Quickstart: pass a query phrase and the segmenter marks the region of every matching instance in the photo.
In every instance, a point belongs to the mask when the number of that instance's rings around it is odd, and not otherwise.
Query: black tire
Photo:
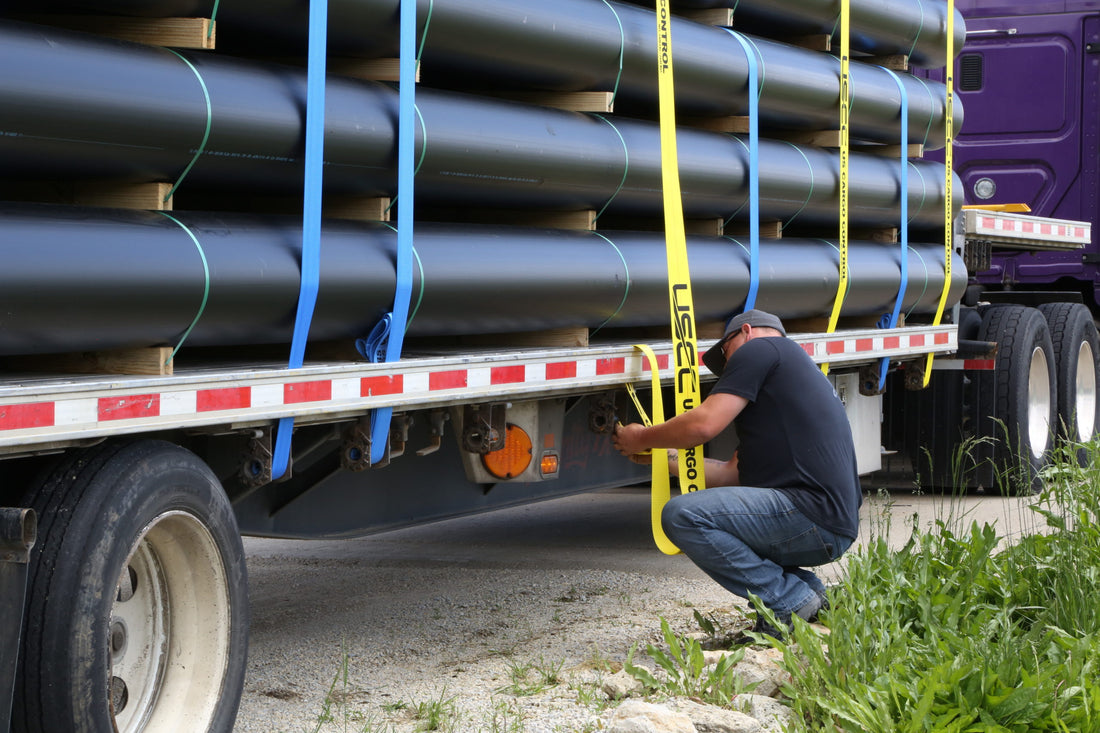
[[[961,371],[934,371],[927,389],[911,391],[897,383],[887,394],[886,414],[900,415],[900,433],[894,428],[893,440],[899,440],[909,457],[921,489],[935,492],[953,493],[967,489],[972,480],[973,461],[967,452],[968,440],[973,429],[969,378]],[[962,308],[959,315],[958,340],[977,340],[982,318],[974,308]]]
[[[1038,308],[1046,320],[1051,333],[1056,366],[1057,384],[1057,417],[1058,437],[1070,444],[1085,444],[1094,437],[1100,424],[1100,401],[1097,397],[1097,386],[1100,381],[1100,339],[1090,311],[1085,305],[1074,303],[1048,303]],[[1076,453],[1078,461],[1083,465],[1087,460],[1088,450],[1078,446]]]
[[[992,467],[991,485],[1003,492],[1025,494],[1042,489],[1040,473],[1050,460],[1056,422],[1056,385],[1054,351],[1046,321],[1037,309],[1013,305],[990,307],[984,314],[979,340],[998,342],[994,370],[979,377],[977,408],[979,434],[986,442],[979,448]]]
[[[232,730],[242,692],[247,650],[248,616],[246,571],[242,544],[232,509],[216,477],[196,455],[167,442],[147,440],[123,444],[108,444],[69,456],[33,487],[24,500],[40,517],[39,536],[31,558],[20,666],[17,675],[13,731],[99,733],[170,730],[223,732]]]

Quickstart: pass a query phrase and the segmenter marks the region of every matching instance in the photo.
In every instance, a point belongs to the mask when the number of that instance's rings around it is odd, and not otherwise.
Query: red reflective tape
[[[160,394],[141,394],[121,397],[99,398],[97,407],[98,421],[106,421],[160,416]]]
[[[41,402],[0,406],[0,430],[10,430],[53,426],[55,421],[55,402]]]
[[[453,370],[455,371],[435,372],[429,373],[429,390],[441,390],[463,388],[467,386],[467,382],[468,374],[467,370]]]
[[[800,344],[803,349],[809,356],[813,357],[815,354],[815,348],[813,344],[807,343]]]
[[[949,343],[949,334],[945,333],[938,333],[934,335],[934,344],[945,344]]]
[[[598,359],[596,362],[596,375],[618,374],[625,373],[625,357],[616,358]]]
[[[570,362],[555,362],[546,364],[546,379],[562,379],[575,378],[577,375],[577,364],[574,360]]]
[[[1029,221],[1021,222],[1021,228],[1024,233],[1034,233],[1034,227],[1033,223]]]
[[[658,371],[669,369],[670,359],[670,354],[661,354],[659,355],[655,355]],[[650,363],[649,359],[643,359],[643,371],[650,371]]]
[[[503,384],[521,383],[525,381],[525,365],[514,365],[512,366],[492,367],[490,371],[490,383],[494,385]]]
[[[362,378],[360,388],[360,396],[365,397],[398,394],[403,393],[403,375],[398,374]]]
[[[981,226],[989,228],[995,228],[995,219],[987,217],[981,219]]]
[[[884,348],[891,349],[896,349],[900,348],[900,336],[888,336],[883,338],[883,342]]]
[[[918,346],[923,347],[925,344],[925,336],[921,334],[910,335],[910,347],[916,347]]]
[[[284,404],[296,404],[310,402],[329,401],[332,397],[332,384],[331,379],[311,382],[289,383],[284,385]]]
[[[835,354],[844,353],[845,349],[845,345],[844,341],[830,341],[826,343],[826,354]]]
[[[196,396],[196,405],[197,413],[233,409],[246,409],[251,407],[251,387],[234,387],[232,388],[208,389],[198,390]]]
[[[971,359],[969,360],[964,360],[963,365],[964,369],[971,370],[986,370],[991,371],[995,369],[995,360],[991,359],[985,360]]]
[[[857,352],[870,351],[874,349],[874,340],[870,338],[865,339],[857,339],[855,348]]]

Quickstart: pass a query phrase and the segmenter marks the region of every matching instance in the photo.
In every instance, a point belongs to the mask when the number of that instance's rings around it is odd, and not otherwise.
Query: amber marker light
[[[523,472],[531,464],[533,453],[533,443],[526,431],[514,424],[507,424],[504,447],[500,449],[489,453],[482,457],[483,465],[490,474],[499,479],[511,479]]]
[[[540,469],[542,477],[546,477],[554,475],[558,472],[559,464],[559,456],[555,453],[544,453],[540,462]]]

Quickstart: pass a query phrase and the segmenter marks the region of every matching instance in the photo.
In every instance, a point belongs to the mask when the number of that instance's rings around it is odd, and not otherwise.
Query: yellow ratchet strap
[[[848,287],[849,227],[850,111],[851,107],[850,90],[850,0],[841,0],[840,45],[840,125],[839,206],[839,276],[838,287],[827,328],[827,333],[833,333],[836,329]],[[822,373],[828,375],[830,366],[828,362],[821,365]]]
[[[945,102],[945,146],[944,150],[945,164],[944,251],[945,258],[943,287],[932,325],[940,325],[951,286],[953,241],[953,211],[952,207],[953,189],[953,138],[954,28],[954,0],[947,0],[947,48],[945,70],[946,97]],[[933,353],[927,355],[923,379],[923,388],[929,385],[932,371]]]
[[[671,13],[668,0],[657,0],[657,49],[660,137],[666,249],[674,354],[676,414],[681,414],[700,404],[700,389],[694,313],[678,169],[671,33]],[[685,492],[695,491],[705,487],[702,446],[679,450],[677,465],[681,490]]]
[[[667,460],[657,460],[665,454],[663,450],[653,452],[651,486],[651,524],[654,541],[660,551],[668,555],[680,554],[679,548],[673,544],[665,534],[661,522],[662,509],[671,497],[670,477],[667,468]],[[659,423],[664,421],[663,405],[659,369],[654,353],[648,345],[638,344],[634,348],[640,350],[648,361],[651,373],[652,389],[652,410],[653,420]],[[652,424],[638,397],[633,384],[628,382],[627,388],[644,425],[648,426]]]

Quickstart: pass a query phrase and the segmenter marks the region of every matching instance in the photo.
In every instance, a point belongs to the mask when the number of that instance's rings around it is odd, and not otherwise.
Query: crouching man
[[[661,517],[665,533],[695,564],[726,589],[741,597],[756,595],[788,627],[794,614],[812,621],[826,601],[824,584],[809,568],[839,559],[858,536],[858,513],[862,499],[850,426],[843,406],[828,379],[800,346],[789,339],[778,316],[752,309],[730,320],[722,339],[704,355],[704,364],[720,378],[700,406],[656,426],[618,425],[612,439],[619,453],[635,458],[645,450],[694,447],[712,439],[732,423],[739,439],[738,451],[728,462],[708,458],[704,468],[708,489],[676,496],[668,502]],[[752,630],[777,636],[781,633],[760,618]],[[668,451],[669,472],[676,473],[675,451]]]

